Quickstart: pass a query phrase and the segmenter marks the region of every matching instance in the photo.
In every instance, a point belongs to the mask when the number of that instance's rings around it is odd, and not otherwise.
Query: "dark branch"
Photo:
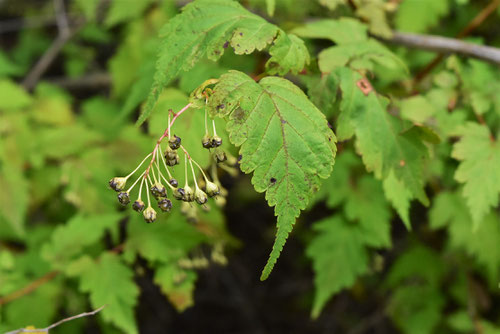
[[[482,60],[498,65],[500,65],[500,49],[492,47],[479,45],[462,41],[455,39],[438,36],[414,34],[398,32],[394,32],[393,37],[386,41],[397,44],[409,47],[446,54],[454,53],[460,55],[476,58]]]

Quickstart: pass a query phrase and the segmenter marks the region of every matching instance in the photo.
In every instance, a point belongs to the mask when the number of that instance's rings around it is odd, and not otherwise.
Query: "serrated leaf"
[[[344,208],[346,216],[349,220],[358,222],[360,231],[362,234],[364,243],[369,246],[374,247],[391,247],[390,226],[391,212],[387,202],[383,196],[384,194],[380,182],[369,175],[365,175],[359,180],[356,185],[350,189]],[[331,192],[335,191],[330,189]]]
[[[464,184],[463,193],[470,211],[476,228],[484,216],[490,211],[491,207],[496,207],[499,201],[500,187],[500,144],[498,140],[493,140],[487,127],[474,123],[467,123],[460,132],[462,138],[453,146],[452,157],[460,161],[460,164],[455,173],[455,179],[459,182]]]
[[[106,230],[111,228],[117,224],[122,214],[113,214],[87,216],[79,215],[75,216],[65,224],[56,228],[51,237],[51,240],[44,245],[42,249],[42,254],[43,258],[52,264],[53,268],[62,269],[72,258],[81,253],[84,248],[98,241],[103,235]]]
[[[129,236],[125,245],[124,257],[129,261],[133,261],[136,255],[140,255],[149,261],[164,263],[186,256],[189,251],[194,247],[207,239],[207,238],[193,227],[180,212],[177,205],[168,216],[159,214],[158,220],[155,224],[145,225],[143,218],[139,215],[134,215],[131,220],[128,230]]]
[[[379,98],[373,90],[365,94],[358,85],[365,79],[358,73],[343,67],[335,72],[339,77],[342,94],[341,114],[338,120],[338,131],[339,139],[348,139],[352,134],[356,134],[356,148],[361,153],[366,169],[373,172],[377,178],[384,180],[393,172],[395,177],[412,197],[416,198],[424,204],[428,204],[428,200],[424,191],[423,170],[424,159],[427,155],[427,149],[417,134],[407,130],[405,124],[391,115],[386,111],[387,103],[383,98]],[[400,213],[407,211],[408,203],[399,201],[396,207]],[[394,204],[396,196],[390,196]],[[406,214],[402,214],[403,219],[407,220]],[[402,190],[397,192],[403,194]],[[396,182],[391,182],[393,186]]]
[[[208,59],[215,61],[219,59],[229,45],[234,48],[235,54],[247,54],[266,48],[279,34],[283,34],[283,39],[278,46],[273,45],[270,50],[274,56],[273,62],[280,63],[279,73],[298,72],[300,64],[293,63],[300,58],[294,58],[284,49],[288,46],[295,51],[306,52],[296,38],[291,39],[278,27],[269,23],[259,16],[252,13],[247,10],[237,2],[232,0],[197,0],[185,6],[180,14],[175,17],[162,28],[160,35],[162,39],[153,86],[138,122],[139,125],[148,118],[163,88],[183,71],[189,70],[203,57],[207,54]],[[302,55],[300,59],[305,59],[309,56]],[[287,59],[280,59],[281,55]]]
[[[397,29],[402,31],[419,33],[426,32],[429,28],[438,24],[440,18],[448,13],[448,0],[442,0],[438,1],[432,0],[404,0],[399,6],[395,18],[395,24]]]
[[[0,110],[19,109],[28,106],[32,103],[33,99],[24,89],[13,82],[7,79],[0,79]]]
[[[316,291],[311,314],[313,318],[318,317],[321,310],[329,299],[336,293],[349,286],[353,285],[357,277],[365,273],[368,268],[368,255],[364,245],[362,232],[355,226],[349,225],[339,216],[333,216],[318,222],[313,225],[314,230],[318,233],[310,243],[306,251],[307,256],[312,260],[315,273],[315,287]]]
[[[463,249],[481,265],[487,269],[487,276],[492,285],[496,285],[499,276],[500,260],[500,251],[497,246],[500,242],[500,228],[498,225],[498,215],[491,213],[485,216],[479,224],[475,226],[469,213],[464,204],[464,200],[457,194],[447,192],[443,192],[436,197],[429,213],[431,227],[435,228],[440,228],[447,227],[449,235],[450,246],[459,249]]]
[[[302,91],[286,79],[275,77],[267,77],[257,83],[244,73],[232,71],[221,77],[209,102],[212,113],[223,117],[228,116],[227,128],[231,142],[240,148],[240,169],[246,173],[253,172],[252,183],[257,192],[266,192],[266,198],[270,206],[275,206],[275,213],[278,217],[276,239],[269,259],[262,273],[261,279],[266,279],[272,270],[301,210],[305,209],[314,191],[319,187],[321,178],[326,178],[331,174],[336,149],[335,145],[336,137],[330,129],[324,116],[308,99]]]
[[[138,333],[133,309],[137,303],[137,298],[139,294],[139,290],[133,280],[133,273],[131,269],[122,263],[117,255],[105,252],[93,266],[89,266],[85,272],[80,277],[80,291],[90,293],[90,300],[93,308],[98,308],[104,305],[108,305],[98,314],[105,320],[113,324],[127,333]]]
[[[303,41],[295,35],[291,34],[287,35],[280,31],[277,38],[269,52],[270,52],[271,58],[266,63],[266,69],[269,74],[273,75],[275,74],[284,75],[290,71],[296,73],[301,71],[310,61],[309,53]]]
[[[392,31],[389,25],[386,14],[387,9],[387,3],[383,0],[363,0],[359,2],[358,7],[356,11],[356,15],[360,17],[363,21],[368,22],[370,32],[375,35],[385,38],[390,38],[392,35]]]
[[[334,70],[348,65],[350,67],[356,69],[365,69],[372,70],[375,64],[383,66],[390,69],[395,69],[402,68],[407,70],[405,63],[381,43],[374,39],[370,39],[356,43],[342,44],[328,48],[320,52],[318,56],[318,64],[322,73],[329,73]]]
[[[194,290],[197,277],[196,272],[191,270],[183,270],[174,265],[170,264],[171,265],[164,265],[158,268],[155,273],[154,282],[159,285],[162,291],[178,311],[181,312],[194,304]]]

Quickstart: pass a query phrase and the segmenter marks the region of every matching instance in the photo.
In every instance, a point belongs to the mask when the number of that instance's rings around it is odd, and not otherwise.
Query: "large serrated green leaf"
[[[350,286],[354,283],[358,276],[366,272],[368,268],[368,255],[364,243],[364,237],[362,231],[356,226],[347,224],[340,216],[333,216],[314,224],[314,229],[319,232],[311,242],[306,251],[308,256],[313,262],[313,266],[315,273],[315,287],[316,291],[312,311],[312,317],[316,318],[330,297],[342,289]]]
[[[490,208],[498,205],[500,190],[500,144],[497,140],[493,140],[487,127],[474,123],[468,123],[461,131],[462,139],[454,145],[452,155],[456,159],[461,161],[461,162],[455,174],[455,179],[460,182],[465,184],[463,194],[470,210],[476,229],[482,219],[490,210]]]
[[[346,68],[341,68],[335,72],[339,79],[342,92],[341,113],[338,122],[338,128],[337,133],[341,139],[347,139],[356,134],[356,147],[361,154],[367,170],[372,171],[378,179],[386,179],[393,173],[395,178],[401,182],[400,186],[402,190],[406,188],[405,196],[408,200],[416,198],[424,204],[428,205],[428,199],[423,188],[423,167],[424,159],[427,155],[427,149],[415,132],[407,131],[407,127],[404,122],[390,115],[386,110],[388,102],[381,98],[373,91],[363,92],[359,86],[364,80],[360,74]],[[403,219],[407,220],[405,212],[409,207],[408,203],[393,200],[397,196],[390,196],[386,195],[396,207]]]
[[[228,115],[227,129],[232,143],[240,147],[241,156],[240,169],[246,173],[254,173],[252,183],[257,192],[266,192],[266,198],[270,206],[275,206],[275,213],[278,217],[276,239],[268,262],[262,273],[261,279],[266,279],[272,270],[300,211],[305,208],[314,191],[319,187],[321,178],[326,178],[331,174],[336,149],[335,145],[336,137],[330,129],[324,116],[308,99],[302,91],[286,79],[275,77],[267,77],[257,83],[244,73],[231,71],[227,74],[222,76],[209,103],[212,113],[223,117]]]
[[[163,27],[159,36],[162,38],[153,86],[138,122],[139,125],[146,120],[154,106],[163,88],[183,71],[189,70],[205,55],[211,60],[217,61],[229,45],[233,48],[236,54],[249,54],[257,50],[263,50],[279,36],[279,43],[271,46],[272,62],[268,65],[277,73],[284,74],[289,71],[296,72],[300,71],[309,58],[307,51],[298,37],[289,37],[279,28],[247,10],[237,2],[232,0],[197,0],[185,6],[180,14],[175,17]]]

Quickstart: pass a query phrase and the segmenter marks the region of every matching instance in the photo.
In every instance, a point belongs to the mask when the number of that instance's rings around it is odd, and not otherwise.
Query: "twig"
[[[95,72],[97,73],[90,73],[77,78],[58,77],[52,78],[47,78],[46,80],[51,83],[62,87],[66,89],[72,90],[85,89],[99,89],[104,87],[108,87],[111,83],[111,78],[109,74],[105,73]]]
[[[450,53],[454,53],[479,59],[498,65],[500,65],[500,49],[488,46],[483,46],[471,43],[464,42],[457,39],[443,37],[439,36],[414,34],[398,32],[394,32],[392,38],[388,40],[390,42],[414,48],[437,52],[446,54]]]
[[[52,329],[66,322],[80,318],[94,315],[99,312],[108,305],[104,305],[95,310],[90,312],[86,312],[73,316],[63,319],[45,328],[41,329],[24,329],[24,328],[12,331],[5,333],[6,334],[29,333],[45,332],[47,333]]]
[[[32,89],[53,62],[64,46],[79,28],[75,28],[72,32],[69,27],[65,10],[63,0],[54,0],[54,7],[56,14],[56,20],[58,28],[58,35],[51,45],[42,56],[24,79],[22,85],[28,90]]]
[[[42,285],[51,280],[57,276],[59,272],[57,271],[52,271],[48,273],[32,282],[23,288],[12,293],[4,297],[0,297],[0,306],[8,303],[32,292]]]
[[[463,38],[467,36],[476,28],[484,22],[484,20],[492,14],[500,4],[500,0],[494,0],[486,7],[477,15],[476,15],[462,31],[458,33],[456,37],[459,39]],[[442,54],[437,56],[427,65],[415,76],[414,85],[418,83],[425,77],[444,59],[444,55]]]

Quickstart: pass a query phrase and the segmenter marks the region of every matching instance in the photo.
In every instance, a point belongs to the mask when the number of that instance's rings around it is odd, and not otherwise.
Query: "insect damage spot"
[[[271,176],[270,181],[271,185],[274,185],[276,182],[277,181],[276,178],[272,177]]]
[[[227,48],[229,45],[229,41],[227,41],[223,44],[223,48]]]
[[[365,96],[367,96],[372,90],[373,92],[373,88],[370,83],[366,78],[362,78],[356,82],[357,87],[362,91]]]

